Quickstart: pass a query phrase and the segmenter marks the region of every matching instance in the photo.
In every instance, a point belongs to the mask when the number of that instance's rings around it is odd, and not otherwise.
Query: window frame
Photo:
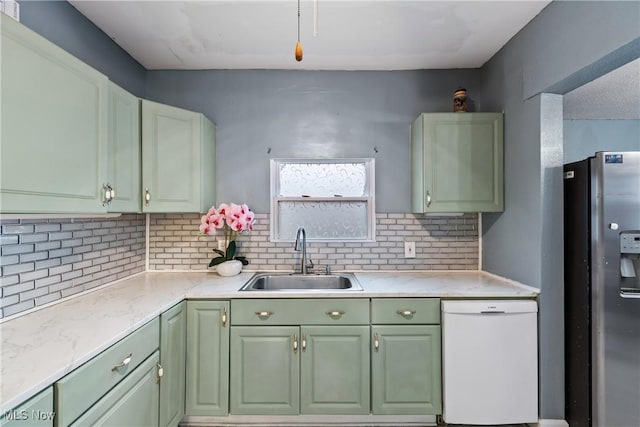
[[[279,158],[270,160],[270,203],[271,207],[270,218],[270,242],[293,242],[295,237],[290,239],[280,238],[278,222],[278,206],[280,202],[364,202],[367,206],[367,235],[362,238],[341,238],[327,239],[307,237],[307,242],[323,242],[336,243],[341,242],[355,243],[375,242],[376,231],[375,196],[375,158],[338,158],[324,159],[302,158]],[[354,197],[302,197],[280,196],[280,164],[303,164],[305,163],[318,164],[364,163],[366,175],[365,188],[365,195]]]

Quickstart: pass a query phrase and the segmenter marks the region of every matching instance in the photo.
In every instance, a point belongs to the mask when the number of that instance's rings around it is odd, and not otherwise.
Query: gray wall
[[[20,22],[106,75],[115,83],[137,96],[144,97],[144,87],[146,70],[105,34],[66,1],[20,1]]]
[[[578,161],[593,155],[596,151],[640,151],[640,120],[564,120],[564,163]]]
[[[374,157],[376,161],[376,206],[378,213],[410,212],[410,123],[421,112],[452,111],[452,94],[459,85],[465,86],[471,98],[477,98],[479,91],[479,70],[437,70],[374,72],[324,71],[225,70],[217,71],[148,71],[146,93],[149,99],[204,113],[217,124],[217,201],[247,202],[254,211],[262,213],[269,213],[269,158],[306,157],[316,158],[335,157]]]
[[[518,280],[541,289],[539,322],[540,388],[540,416],[544,419],[564,419],[563,285],[562,256],[563,252],[562,231],[558,226],[562,215],[562,105],[560,96],[538,94],[542,92],[565,93],[640,55],[640,2],[553,2],[512,39],[481,69],[483,110],[505,111],[505,213],[483,215],[483,268],[491,272]]]
[[[523,98],[529,98],[541,92],[564,94],[638,57],[640,49],[640,1],[560,1],[556,0],[526,26],[526,30],[522,31],[508,43],[507,50],[517,49],[518,62],[521,66],[524,77],[522,91]]]

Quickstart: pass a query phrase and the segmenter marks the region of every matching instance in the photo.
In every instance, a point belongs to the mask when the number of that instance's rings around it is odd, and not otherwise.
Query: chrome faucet
[[[301,274],[308,274],[307,268],[306,251],[306,233],[304,227],[298,227],[296,234],[296,238],[294,248],[295,251],[302,251],[301,262]],[[311,268],[313,268],[313,264],[311,264]]]

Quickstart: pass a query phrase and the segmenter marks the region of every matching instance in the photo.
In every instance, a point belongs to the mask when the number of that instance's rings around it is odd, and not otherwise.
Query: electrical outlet
[[[404,242],[405,258],[414,258],[416,257],[415,248],[415,242],[406,241]]]
[[[225,251],[225,240],[221,239],[220,239],[218,240],[217,241],[217,249],[220,250]]]

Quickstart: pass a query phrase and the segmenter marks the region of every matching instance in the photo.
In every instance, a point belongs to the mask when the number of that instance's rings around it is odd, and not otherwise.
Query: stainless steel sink
[[[353,274],[349,273],[330,274],[326,275],[304,274],[288,274],[256,273],[239,291],[300,291],[335,290],[362,291],[363,289]]]

